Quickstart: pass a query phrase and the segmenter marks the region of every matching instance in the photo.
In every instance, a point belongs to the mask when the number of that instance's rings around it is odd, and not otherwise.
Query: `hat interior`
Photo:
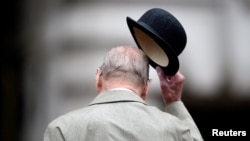
[[[167,55],[161,47],[148,35],[144,32],[138,28],[137,27],[133,27],[135,37],[138,43],[141,48],[150,59],[160,66],[164,67],[168,66],[169,62],[169,59]]]

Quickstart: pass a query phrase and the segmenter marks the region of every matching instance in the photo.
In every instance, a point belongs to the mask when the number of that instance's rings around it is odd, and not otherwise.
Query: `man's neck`
[[[111,85],[106,85],[106,86],[104,90],[128,90],[133,92],[140,96],[141,95],[141,91],[139,89],[129,85],[118,85],[115,84]]]

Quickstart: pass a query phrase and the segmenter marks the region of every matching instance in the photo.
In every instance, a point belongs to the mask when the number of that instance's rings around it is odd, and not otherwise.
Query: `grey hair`
[[[114,48],[113,48],[109,51],[104,59],[102,66],[100,67],[103,78],[107,80],[114,78],[118,78],[124,81],[129,82],[135,85],[142,86],[146,84],[147,84],[148,79],[149,75],[149,62],[147,57],[144,53],[144,52],[137,48],[132,47],[128,46],[119,46]]]

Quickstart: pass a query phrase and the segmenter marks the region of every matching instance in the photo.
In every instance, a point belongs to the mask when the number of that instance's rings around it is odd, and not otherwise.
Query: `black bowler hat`
[[[186,45],[187,40],[185,31],[183,27],[177,19],[173,15],[166,11],[162,9],[157,8],[153,8],[145,12],[137,22],[127,16],[127,23],[131,33],[138,47],[143,50],[149,58],[149,62],[151,66],[155,68],[157,66],[161,67],[164,71],[166,75],[173,75],[177,72],[179,68],[179,64],[178,57],[184,49]]]

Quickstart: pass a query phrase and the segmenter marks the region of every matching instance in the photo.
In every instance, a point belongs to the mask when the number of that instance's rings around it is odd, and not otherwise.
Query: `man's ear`
[[[96,74],[96,90],[99,94],[102,90],[103,85],[102,82],[103,84],[102,79],[101,73],[102,75],[100,68],[98,68]]]

